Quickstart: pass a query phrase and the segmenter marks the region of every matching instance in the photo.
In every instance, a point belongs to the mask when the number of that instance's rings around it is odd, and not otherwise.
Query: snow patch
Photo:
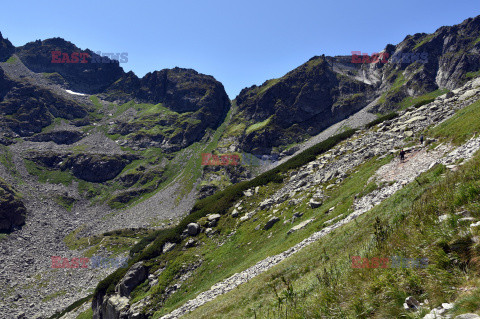
[[[65,90],[66,92],[73,95],[86,96],[88,95],[86,94],[80,93],[69,90]]]

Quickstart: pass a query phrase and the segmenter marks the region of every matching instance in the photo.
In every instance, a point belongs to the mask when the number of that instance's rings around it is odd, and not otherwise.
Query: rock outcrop
[[[23,203],[19,197],[16,191],[2,179],[0,179],[0,232],[10,232],[13,228],[21,226],[25,223],[26,209]]]
[[[269,153],[272,147],[299,142],[306,136],[317,134],[327,127],[347,117],[366,105],[373,99],[373,92],[368,85],[360,81],[337,74],[333,71],[325,57],[314,57],[306,63],[278,79],[270,80],[259,86],[243,89],[237,97],[238,112],[231,124],[249,123],[240,139],[240,148],[245,151],[260,154]]]
[[[38,164],[50,169],[65,170],[69,169],[75,177],[90,182],[98,183],[113,179],[118,175],[129,162],[136,158],[135,156],[126,154],[122,155],[90,154],[72,154],[70,153],[62,154],[50,152],[29,152],[28,158]]]
[[[0,69],[0,111],[3,116],[4,123],[14,132],[21,136],[30,136],[41,131],[45,127],[53,123],[54,118],[62,118],[70,120],[84,117],[88,115],[86,108],[77,102],[72,100],[68,100],[57,94],[47,89],[32,85],[28,82],[19,82],[11,80],[5,75],[4,71]]]
[[[14,53],[15,49],[15,48],[12,44],[8,39],[4,39],[0,31],[0,62],[4,62]]]
[[[52,132],[40,133],[35,135],[31,137],[26,139],[31,141],[38,142],[45,142],[52,141],[57,144],[72,144],[78,141],[86,135],[79,131],[65,130],[57,130]]]

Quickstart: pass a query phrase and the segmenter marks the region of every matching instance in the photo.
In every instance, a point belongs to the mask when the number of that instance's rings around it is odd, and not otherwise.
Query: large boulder
[[[189,235],[194,236],[196,236],[200,231],[200,225],[197,223],[189,223],[187,226],[187,230]]]
[[[123,297],[128,297],[133,290],[140,284],[147,279],[148,274],[147,269],[143,263],[144,262],[138,262],[131,267],[122,279],[115,288],[116,293]]]
[[[309,204],[312,209],[314,209],[319,207],[324,203],[320,200],[315,200],[313,197],[311,200],[310,198]]]

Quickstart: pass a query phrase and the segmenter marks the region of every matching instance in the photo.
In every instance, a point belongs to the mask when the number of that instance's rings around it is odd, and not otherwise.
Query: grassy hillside
[[[467,214],[478,221],[480,217],[480,153],[455,172],[451,172],[441,165],[435,166],[412,183],[355,221],[340,228],[258,277],[189,314],[186,318],[346,318],[422,318],[427,312],[414,313],[404,310],[402,304],[407,296],[413,296],[422,302],[426,299],[432,308],[446,302],[456,302],[453,314],[472,312],[480,313],[480,246],[478,242],[479,228],[470,228],[471,221],[461,219]],[[472,125],[475,121],[471,115],[480,111],[480,103],[476,102],[433,130],[437,137],[448,139],[460,143],[471,137],[477,127]],[[352,268],[352,255],[366,258],[400,256],[408,258],[428,258],[428,266],[424,268],[372,268],[358,269]],[[441,223],[438,218],[442,215],[446,218]]]
[[[478,312],[480,308],[479,270],[480,248],[478,241],[479,229],[469,226],[480,217],[480,154],[454,171],[437,164],[383,202],[353,221],[339,228],[262,274],[190,313],[187,318],[422,318],[428,310],[417,313],[403,310],[403,302],[407,296],[413,296],[422,302],[428,299],[428,306],[432,308],[446,302],[456,302],[452,313]],[[224,190],[197,202],[189,215],[173,228],[152,232],[132,248],[130,265],[143,260],[150,274],[163,269],[158,276],[158,282],[152,287],[147,280],[132,292],[130,304],[151,297],[147,310],[155,318],[160,318],[219,282],[250,267],[266,257],[281,253],[316,232],[352,213],[354,200],[381,187],[370,179],[380,167],[392,161],[394,155],[366,158],[363,164],[347,172],[347,177],[339,183],[333,180],[319,186],[326,196],[320,207],[312,209],[308,203],[314,193],[299,191],[273,210],[261,209],[261,202],[273,196],[284,184],[292,172],[316,159],[318,155],[327,153],[335,146],[342,148],[355,131],[348,130],[308,149],[279,166],[253,179],[230,186]],[[435,128],[425,128],[424,135],[439,139],[434,145],[446,142],[461,144],[477,133],[480,125],[475,121],[480,110],[480,102],[475,102]],[[364,258],[390,258],[395,256],[428,259],[427,268],[352,268],[352,256]],[[223,216],[210,232],[203,232],[196,236],[192,247],[185,249],[186,238],[181,235],[189,222],[197,222],[204,228],[209,227],[207,216],[217,213]],[[112,293],[116,284],[126,274],[127,268],[121,268],[102,281],[96,288],[94,295]],[[251,212],[253,217],[242,221],[230,214],[240,204],[242,214]],[[178,273],[189,274],[177,289],[166,298],[165,294],[179,279]],[[398,117],[396,113],[389,114],[365,126],[371,128],[383,121]],[[288,234],[292,226],[311,219],[311,223],[299,231]],[[262,228],[273,215],[282,219],[267,231]],[[178,244],[172,251],[161,253],[166,242]],[[245,196],[244,191],[256,189],[252,196]],[[360,133],[352,139],[364,138]]]
[[[197,202],[191,213],[187,216],[174,228],[159,231],[143,240],[132,248],[130,265],[141,260],[146,261],[151,273],[163,266],[167,267],[159,279],[159,285],[152,289],[147,285],[140,285],[134,293],[136,301],[149,295],[159,299],[154,305],[161,305],[161,295],[184,265],[193,263],[201,255],[201,265],[196,271],[195,282],[189,282],[185,291],[181,290],[168,300],[156,317],[192,297],[197,293],[206,289],[214,283],[227,277],[236,272],[244,269],[274,252],[279,252],[302,240],[308,234],[322,228],[324,222],[337,215],[326,216],[324,211],[336,205],[335,214],[341,215],[347,212],[352,202],[352,195],[361,191],[371,175],[385,160],[368,162],[363,169],[353,175],[352,180],[343,188],[345,192],[337,191],[342,196],[332,196],[332,201],[311,212],[315,216],[321,216],[301,233],[285,237],[286,232],[292,225],[277,225],[267,239],[252,237],[252,231],[258,223],[246,222],[237,228],[233,217],[222,218],[215,231],[216,235],[213,239],[202,233],[198,239],[201,244],[196,248],[185,251],[177,249],[165,255],[161,255],[163,244],[167,242],[182,243],[180,235],[190,222],[206,223],[206,215],[216,213],[224,215],[233,209],[232,204],[244,196],[243,191],[259,186],[260,195],[249,200],[245,199],[243,205],[247,211],[258,207],[258,200],[272,195],[279,186],[287,172],[306,164],[352,135],[356,131],[348,130],[310,148],[274,169],[251,180],[233,185],[224,190]],[[125,274],[126,269],[119,269],[104,280],[98,285],[95,294],[111,293],[119,279]],[[284,202],[285,218],[292,218],[299,207],[294,207]],[[218,243],[232,236],[234,240],[218,249]],[[308,199],[303,196],[300,211],[306,211]],[[240,254],[231,254],[231,250],[238,250]],[[261,220],[267,219],[269,216],[262,216]],[[263,236],[260,232],[258,236]]]

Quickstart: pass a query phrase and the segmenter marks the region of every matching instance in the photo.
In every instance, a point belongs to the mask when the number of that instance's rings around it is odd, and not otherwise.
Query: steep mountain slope
[[[315,135],[331,125],[361,109],[373,100],[373,91],[368,89],[368,85],[333,72],[324,57],[314,57],[303,65],[288,73],[282,78],[268,81],[261,86],[242,90],[236,99],[238,110],[231,125],[244,125],[248,123],[257,123],[246,127],[239,146],[242,150],[257,154],[268,153],[272,148],[301,141],[307,135]]]
[[[0,83],[2,86],[2,91],[0,94],[0,111],[3,116],[3,124],[15,133],[23,137],[32,135],[36,133],[40,133],[42,129],[52,124],[55,118],[60,118],[72,120],[87,117],[87,111],[85,107],[74,101],[66,99],[49,90],[33,85],[26,81],[23,82],[10,80],[2,69],[0,69]]]
[[[318,265],[308,263],[305,268],[288,258],[337,229],[348,227],[349,233],[355,230],[352,221],[365,214],[363,230],[376,229],[376,236],[383,236],[384,223],[374,228],[375,216],[391,221],[384,209],[392,210],[391,214],[405,213],[408,203],[395,208],[395,203],[413,188],[418,187],[415,191],[427,191],[429,183],[441,181],[446,170],[456,170],[458,161],[471,158],[480,148],[480,141],[476,132],[480,127],[470,116],[479,113],[480,79],[453,92],[453,96],[442,95],[430,103],[402,111],[399,116],[357,133],[349,132],[319,145],[316,149],[299,155],[283,165],[246,183],[240,183],[197,203],[192,212],[175,229],[162,231],[131,250],[130,270],[119,270],[98,286],[93,301],[93,318],[121,317],[134,318],[159,317],[181,306],[166,318],[174,318],[187,313],[275,266],[291,260],[297,276],[285,281],[288,294],[289,282],[306,274],[318,274]],[[208,306],[191,317],[253,316],[251,305],[230,306],[235,312]],[[281,275],[272,278],[264,277],[256,296],[261,299],[263,294],[268,294],[267,282],[279,287]],[[341,272],[347,272],[350,254],[353,250],[348,249],[348,253],[340,253],[335,259],[343,258]],[[408,151],[405,163],[393,157],[401,147]],[[469,197],[456,204],[460,208],[467,204],[475,206],[475,197]],[[455,266],[455,257],[451,256],[438,270]],[[474,217],[464,220],[468,223],[476,222],[478,207],[468,212]],[[426,146],[418,146],[418,137],[422,134],[427,135]],[[453,141],[463,143],[459,148],[449,143],[451,136],[458,136]],[[341,237],[339,229],[334,234],[345,243],[349,236]],[[230,294],[227,302],[235,304],[235,294]],[[392,305],[399,306],[395,313],[400,314],[403,310],[396,300]],[[451,131],[452,125],[469,128]],[[435,302],[448,296],[439,294]],[[128,292],[122,292],[122,285],[128,286]],[[363,250],[357,243],[352,248]],[[318,277],[329,281],[333,277]],[[479,193],[476,180],[475,195]],[[454,235],[448,240],[459,240]],[[452,120],[439,124],[455,115]],[[300,290],[297,300],[302,301]],[[277,307],[263,304],[265,308]],[[383,310],[374,307],[374,312]],[[407,202],[416,199],[408,197]],[[348,308],[341,311],[355,311]]]
[[[0,62],[4,62],[14,53],[15,49],[15,48],[8,39],[4,39],[0,31]]]

